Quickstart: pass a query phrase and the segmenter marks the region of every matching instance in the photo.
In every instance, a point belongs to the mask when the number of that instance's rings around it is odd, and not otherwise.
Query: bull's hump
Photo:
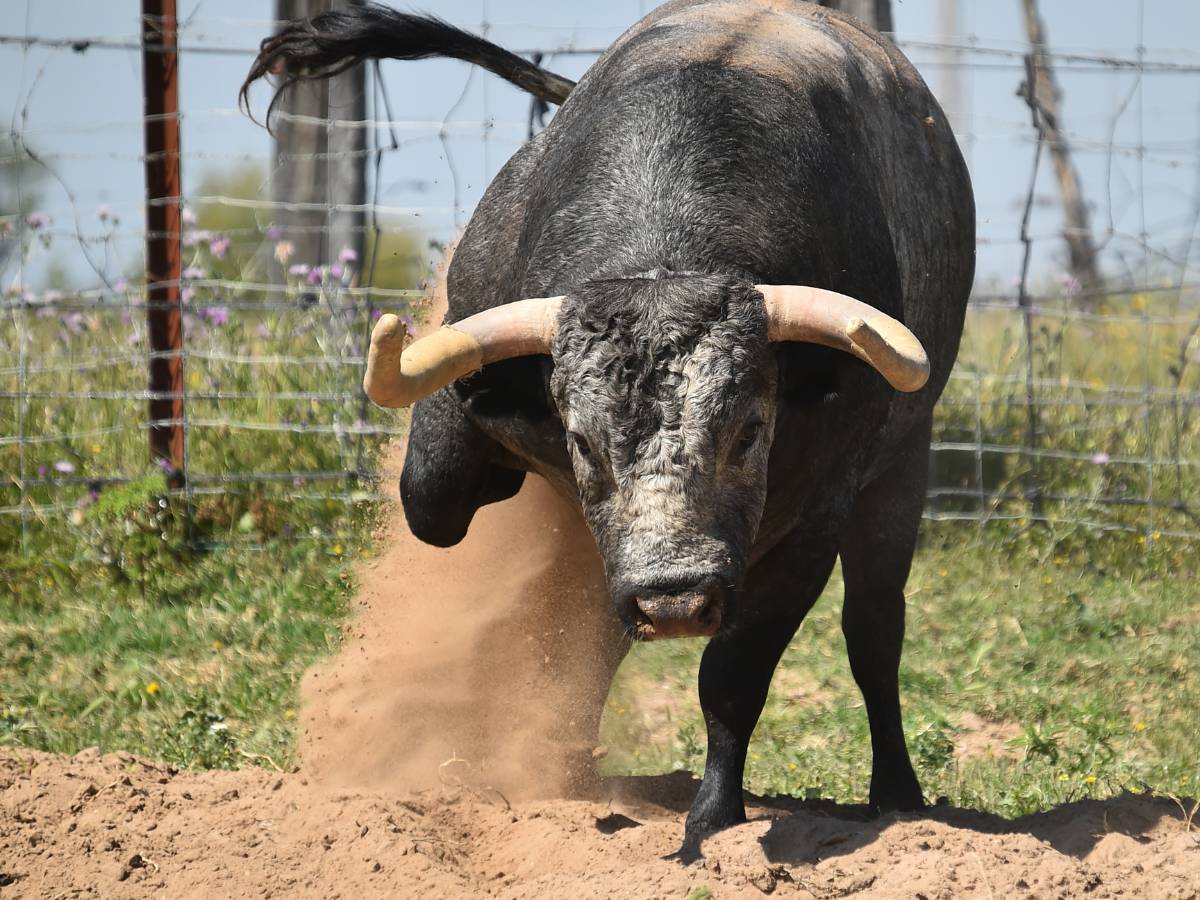
[[[888,50],[848,17],[837,15],[806,0],[679,0],[665,5],[632,28],[615,43],[611,52],[619,52],[634,41],[638,46],[633,53],[622,54],[623,69],[711,63],[745,71],[799,87],[817,78],[825,81],[840,80],[847,65],[851,45],[858,61],[872,60],[876,72],[863,74],[891,77],[896,76]]]

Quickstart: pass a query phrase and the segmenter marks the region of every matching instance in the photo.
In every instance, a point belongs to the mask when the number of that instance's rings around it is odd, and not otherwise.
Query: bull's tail
[[[479,65],[547,103],[562,104],[574,86],[572,81],[548,71],[495,44],[431,16],[402,13],[385,6],[367,2],[288,23],[278,34],[264,40],[239,94],[242,106],[248,111],[248,91],[253,82],[271,73],[283,73],[286,79],[273,98],[267,120],[284,90],[299,81],[328,78],[366,60],[389,58],[409,60],[446,56]]]

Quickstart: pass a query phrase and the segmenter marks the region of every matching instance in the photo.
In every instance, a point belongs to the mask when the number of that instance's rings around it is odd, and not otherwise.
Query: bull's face
[[[643,639],[713,634],[736,618],[736,593],[765,503],[768,459],[775,417],[775,371],[761,296],[749,285],[729,277],[655,275],[589,283],[564,301],[553,351],[555,367],[550,388],[564,427],[574,475],[585,514],[603,556],[611,595],[631,635]]]

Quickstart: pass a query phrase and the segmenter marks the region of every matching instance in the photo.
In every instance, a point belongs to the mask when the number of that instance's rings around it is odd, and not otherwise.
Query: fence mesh
[[[1092,209],[1105,286],[1084,291],[1061,264],[1063,229],[1044,137],[1021,104],[998,105],[1024,81],[1027,48],[1008,31],[973,33],[995,17],[982,6],[954,36],[905,30],[905,10],[897,10],[898,41],[942,96],[972,167],[980,206],[980,271],[958,364],[937,417],[927,517],[972,523],[1033,522],[1094,532],[1130,532],[1142,540],[1200,536],[1200,311],[1191,256],[1200,210],[1200,52],[1148,49],[1146,8],[1129,8],[1124,49],[1049,48],[1063,88],[1068,137]],[[305,125],[364,138],[347,149],[275,152],[265,132],[237,112],[235,94],[257,39],[277,27],[266,15],[249,21],[233,5],[200,6],[179,24],[184,183],[183,253],[185,491],[192,515],[211,523],[214,541],[290,536],[337,542],[355,510],[381,496],[376,463],[381,446],[404,431],[405,417],[373,409],[359,390],[371,323],[383,310],[419,317],[423,284],[490,179],[539,122],[526,96],[464,65],[440,61],[367,67],[363,115],[294,116]],[[0,161],[0,530],[7,542],[67,529],[109,486],[147,476],[148,410],[144,208],[137,10],[88,9],[77,23],[31,1],[10,3],[0,21],[0,70],[9,73],[10,126]],[[602,14],[537,1],[518,4],[526,21],[501,22],[504,4],[463,2],[441,13],[574,78],[650,3],[624,3]],[[362,161],[366,185],[360,197],[324,193],[315,201],[272,197],[271,184],[283,167],[318,158],[326,164]],[[324,236],[315,245],[302,239],[306,227]],[[338,217],[361,214],[350,232]]]

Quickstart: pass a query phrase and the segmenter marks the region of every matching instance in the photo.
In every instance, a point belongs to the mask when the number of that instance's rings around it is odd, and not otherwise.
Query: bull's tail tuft
[[[404,13],[370,2],[287,23],[279,33],[263,41],[240,92],[240,104],[249,113],[248,90],[255,81],[270,74],[284,74],[284,82],[277,90],[268,111],[268,122],[283,92],[298,81],[330,78],[364,61],[387,58],[414,60],[433,57],[448,57],[479,65],[547,103],[562,104],[575,83],[544,69],[480,37],[457,28],[433,16]]]

